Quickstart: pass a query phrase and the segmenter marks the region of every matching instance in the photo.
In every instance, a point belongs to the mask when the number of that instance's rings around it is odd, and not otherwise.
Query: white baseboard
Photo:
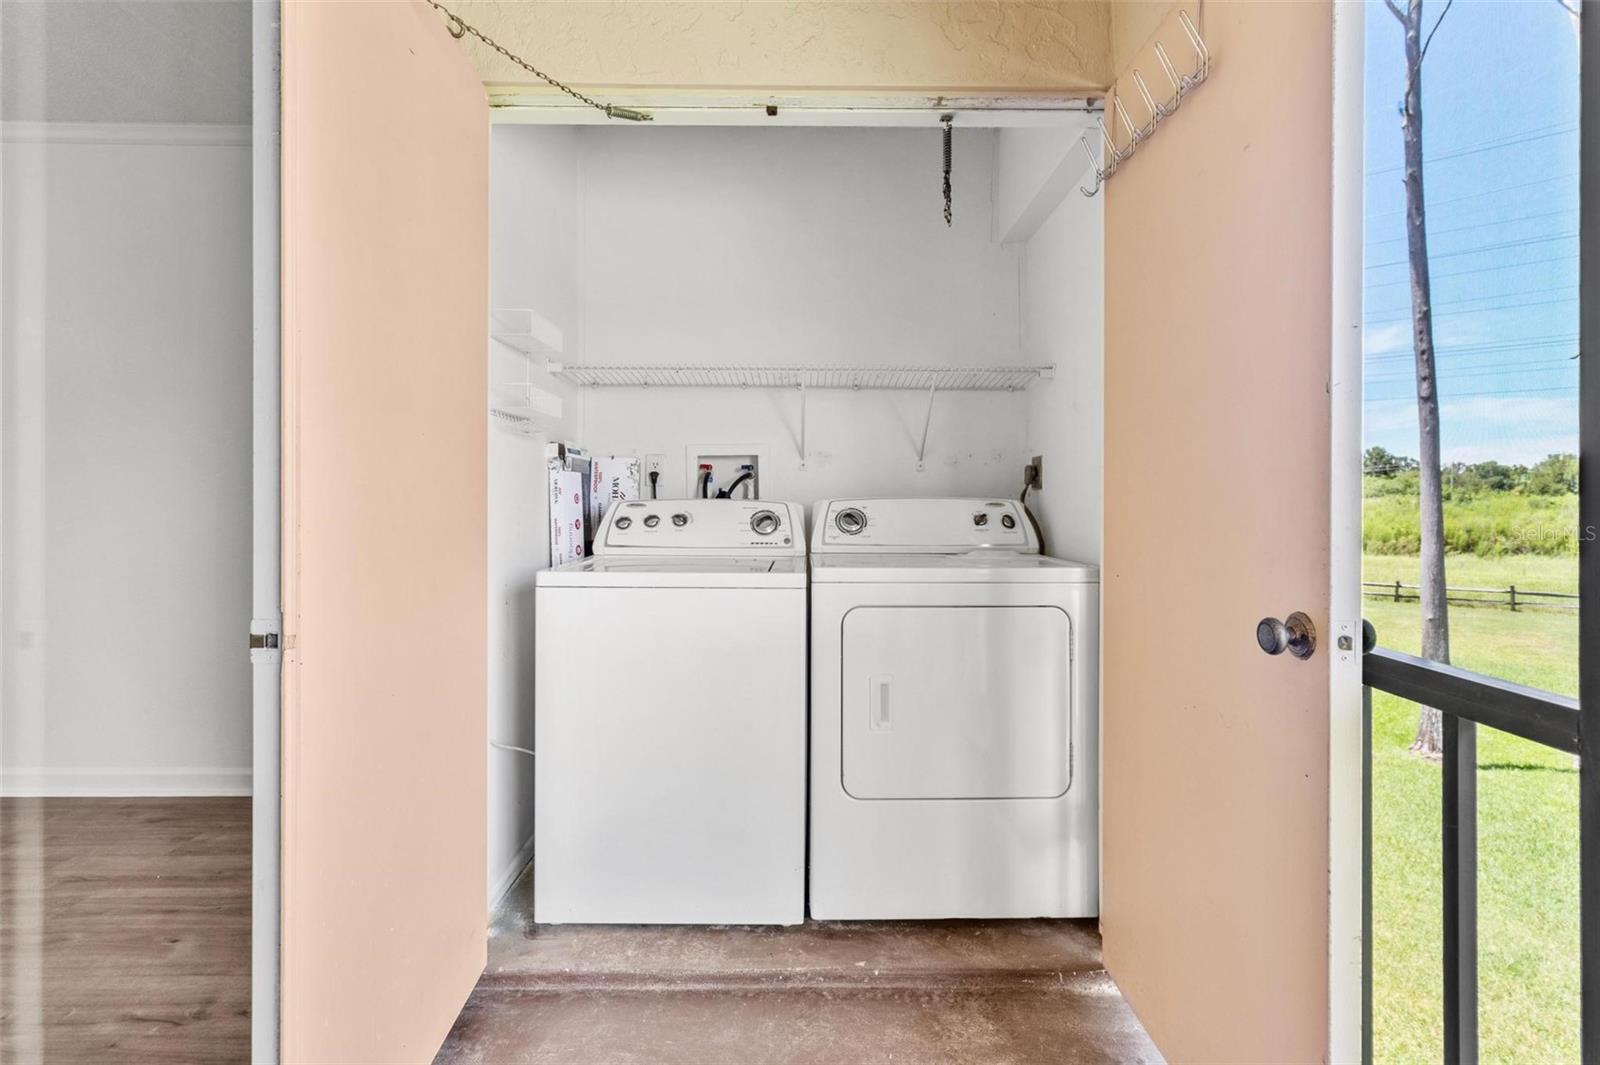
[[[491,913],[497,908],[510,890],[519,876],[533,858],[534,838],[530,835],[510,862],[494,878],[490,885],[488,903]]]
[[[251,794],[251,768],[213,769],[189,768],[160,769],[71,768],[0,768],[0,795],[11,797],[166,797],[189,796],[247,796]]]

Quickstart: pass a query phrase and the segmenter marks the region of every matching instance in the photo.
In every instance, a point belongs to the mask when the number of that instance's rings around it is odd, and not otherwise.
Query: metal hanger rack
[[[926,391],[927,407],[917,453],[917,470],[925,469],[926,446],[935,396],[942,391],[1021,391],[1037,380],[1054,379],[1054,366],[948,367],[885,367],[863,368],[811,366],[725,366],[685,364],[638,365],[610,364],[568,364],[551,361],[545,367],[553,377],[583,387],[648,388],[797,388],[801,399],[799,449],[801,470],[806,466],[806,392],[817,389],[864,391]]]
[[[1164,101],[1155,99],[1140,69],[1132,68],[1128,75],[1140,96],[1149,119],[1144,123],[1136,126],[1114,88],[1106,105],[1107,116],[1096,119],[1101,137],[1101,149],[1097,155],[1086,137],[1080,137],[1080,143],[1089,160],[1094,179],[1092,185],[1080,185],[1079,190],[1086,197],[1093,197],[1117,171],[1122,163],[1134,156],[1139,145],[1153,136],[1159,124],[1176,113],[1184,99],[1208,77],[1211,63],[1210,53],[1201,35],[1186,11],[1180,8],[1177,12],[1178,19],[1195,53],[1195,65],[1192,73],[1179,73],[1161,41],[1154,42],[1152,50],[1172,88],[1172,96]],[[1106,124],[1107,117],[1121,125],[1128,138],[1127,147],[1120,150]]]

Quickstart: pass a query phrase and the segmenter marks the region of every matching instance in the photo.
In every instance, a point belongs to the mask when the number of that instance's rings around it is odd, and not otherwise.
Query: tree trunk
[[[1404,19],[1405,48],[1408,76],[1402,119],[1407,238],[1410,273],[1419,437],[1420,604],[1422,615],[1422,657],[1447,664],[1449,660],[1448,606],[1446,596],[1438,395],[1431,309],[1431,289],[1427,246],[1423,177],[1422,72],[1422,0],[1409,0]],[[1435,759],[1442,755],[1442,726],[1438,709],[1422,707],[1412,751]]]

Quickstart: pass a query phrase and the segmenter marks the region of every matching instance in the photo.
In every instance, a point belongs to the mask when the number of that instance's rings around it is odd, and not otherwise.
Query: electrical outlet
[[[647,477],[652,473],[661,474],[664,456],[660,454],[647,454],[644,460],[644,470]]]
[[[1031,460],[1031,465],[1033,468],[1032,478],[1030,486],[1033,491],[1039,491],[1043,489],[1042,472],[1042,455],[1034,455]]]

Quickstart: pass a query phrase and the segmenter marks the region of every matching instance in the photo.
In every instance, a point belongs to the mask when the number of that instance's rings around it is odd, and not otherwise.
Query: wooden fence
[[[1527,590],[1511,585],[1505,588],[1479,588],[1446,586],[1447,602],[1481,606],[1506,607],[1514,611],[1527,607],[1577,610],[1579,603],[1579,594]],[[1373,598],[1391,599],[1396,602],[1418,600],[1420,596],[1419,585],[1396,582],[1363,582],[1364,595]]]

